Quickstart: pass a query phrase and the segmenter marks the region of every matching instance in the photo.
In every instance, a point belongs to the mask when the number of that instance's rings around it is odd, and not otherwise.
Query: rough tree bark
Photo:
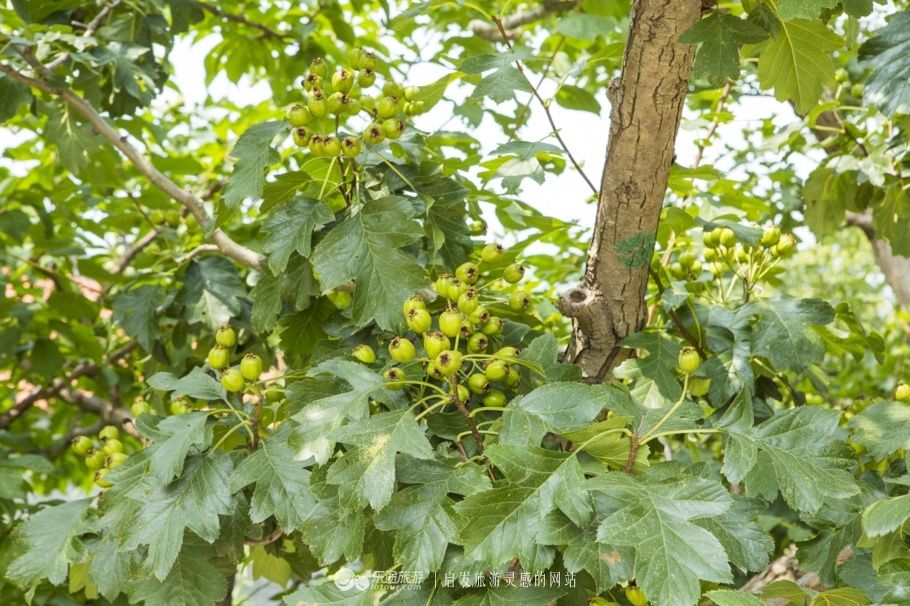
[[[614,367],[628,357],[631,352],[618,346],[619,340],[643,328],[646,312],[644,303],[650,261],[674,152],[675,143],[692,67],[694,47],[678,43],[679,36],[700,18],[702,0],[634,0],[621,77],[610,83],[608,94],[612,107],[609,140],[601,184],[594,234],[582,283],[564,294],[558,303],[563,314],[573,318],[574,335],[566,354],[567,361],[579,363],[587,381],[601,382]]]

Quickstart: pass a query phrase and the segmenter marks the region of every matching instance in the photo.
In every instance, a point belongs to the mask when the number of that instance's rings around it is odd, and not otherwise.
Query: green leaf
[[[696,76],[706,78],[712,85],[721,86],[727,78],[738,79],[740,71],[739,44],[760,42],[768,37],[768,33],[760,27],[749,21],[721,11],[714,11],[691,27],[680,38],[681,43],[701,43],[696,55]]]
[[[862,515],[863,528],[866,534],[873,537],[886,535],[903,525],[910,517],[910,493],[905,495],[877,501],[865,509]]]
[[[148,436],[156,442],[150,449],[150,468],[153,475],[162,483],[170,482],[174,478],[181,475],[187,455],[191,448],[201,449],[210,445],[212,437],[212,428],[205,425],[209,415],[201,412],[195,412],[171,416],[164,419],[158,424],[154,433]]]
[[[629,358],[613,371],[616,377],[633,381],[631,394],[634,401],[646,408],[661,408],[678,399],[683,391],[674,370],[676,366],[680,345],[659,332],[642,332],[622,340],[622,347],[639,348],[648,352],[646,356]]]
[[[169,372],[159,372],[147,379],[149,386],[155,389],[172,392],[171,396],[175,399],[185,395],[191,398],[211,401],[224,399],[225,392],[219,381],[207,374],[203,368],[197,366],[187,375],[179,379]]]
[[[0,122],[4,122],[15,116],[21,106],[31,101],[32,97],[31,91],[26,87],[4,74],[0,74]]]
[[[873,6],[873,0],[841,0],[841,3],[845,12],[850,16],[858,18],[866,16],[872,12]]]
[[[263,251],[269,256],[269,268],[277,275],[284,271],[292,252],[297,251],[303,258],[310,255],[313,232],[334,220],[334,215],[330,209],[320,201],[302,198],[296,198],[272,211],[263,224],[263,230],[266,234],[263,239]]]
[[[594,40],[599,36],[610,37],[616,33],[617,29],[616,20],[593,14],[572,11],[560,18],[553,32],[581,40]]]
[[[560,106],[571,109],[590,112],[595,114],[599,114],[601,110],[600,104],[593,94],[582,88],[575,86],[563,84],[556,93],[555,100]]]
[[[534,366],[534,371],[528,371],[528,380],[539,380],[538,370],[542,372],[547,382],[574,381],[581,381],[581,371],[579,366],[575,364],[565,364],[559,361],[560,353],[559,343],[552,334],[544,334],[534,339],[520,354],[520,359]],[[524,372],[526,368],[522,367],[518,370]]]
[[[735,496],[733,503],[728,511],[720,515],[697,519],[695,523],[710,532],[719,540],[728,556],[729,560],[743,572],[762,570],[768,563],[770,554],[774,548],[774,542],[757,522],[759,516],[765,512],[766,508],[760,501]]]
[[[767,606],[765,602],[752,595],[743,593],[738,591],[728,590],[714,590],[704,594],[719,606]]]
[[[751,304],[750,311],[758,314],[759,318],[754,328],[754,337],[752,345],[752,353],[769,359],[776,368],[800,371],[815,363],[820,362],[824,355],[824,343],[820,336],[812,329],[812,325],[824,325],[834,321],[834,309],[826,302],[816,299],[784,299],[775,301],[764,301]]]
[[[333,304],[327,299],[321,299],[317,304],[299,312],[282,317],[279,322],[281,348],[291,360],[302,364],[306,359],[326,338],[325,323],[335,309]]]
[[[236,209],[241,201],[247,198],[257,199],[261,196],[266,176],[266,170],[272,165],[278,162],[279,156],[276,150],[271,147],[271,142],[279,132],[287,129],[287,124],[282,121],[271,121],[252,126],[240,136],[230,155],[236,160],[233,172],[226,185],[223,197],[224,202],[230,209]]]
[[[558,598],[567,593],[568,589],[559,587],[522,587],[518,585],[511,585],[503,584],[498,587],[489,588],[473,593],[468,594],[453,603],[453,606],[547,606],[555,603]]]
[[[291,567],[289,562],[283,558],[273,555],[263,546],[259,545],[252,549],[250,556],[252,567],[252,574],[254,579],[265,578],[283,587],[287,586],[291,573]]]
[[[311,585],[302,587],[295,592],[284,597],[284,602],[290,606],[310,605],[315,606],[371,606],[373,603],[371,591],[351,587],[339,588],[334,582],[328,582],[321,585]]]
[[[585,426],[595,419],[614,397],[615,388],[608,386],[593,386],[576,383],[551,383],[538,388],[513,400],[502,415],[503,426],[500,435],[500,443],[514,445],[538,445],[546,433],[567,433]]]
[[[539,539],[540,543],[564,546],[562,558],[567,571],[575,573],[585,569],[593,578],[600,593],[618,583],[631,578],[635,555],[632,549],[607,545],[597,540],[598,517],[593,517],[590,523],[581,528],[577,526],[567,517],[557,512],[553,512],[547,516],[543,523]],[[598,507],[597,516],[606,515],[610,511],[601,511]]]
[[[663,606],[690,606],[696,603],[701,594],[699,580],[727,583],[733,581],[724,548],[715,536],[696,524],[695,520],[717,516],[729,510],[733,500],[720,483],[691,477],[681,481],[650,483],[646,478],[640,479],[621,472],[612,472],[589,481],[589,487],[602,493],[613,505],[613,511],[600,523],[597,539],[606,544],[633,548],[636,554],[634,572],[636,583],[642,587],[651,600]]]
[[[6,577],[23,587],[30,588],[46,578],[52,585],[60,585],[66,578],[70,563],[78,561],[81,550],[79,535],[87,530],[84,524],[84,517],[92,499],[81,499],[46,508],[30,516],[27,520],[16,527],[10,537],[10,541],[26,545],[25,551],[10,563],[6,570]]]
[[[184,546],[165,580],[160,580],[153,576],[141,581],[134,585],[130,591],[130,598],[133,603],[142,603],[148,606],[200,606],[214,604],[223,598],[227,593],[227,585],[225,575],[208,560],[214,556],[212,548],[188,544]]]
[[[192,261],[185,275],[183,287],[177,296],[177,302],[189,308],[186,318],[189,323],[201,323],[213,330],[228,322],[232,317],[241,313],[246,293],[246,288],[234,265],[227,258],[220,256],[205,256]]]
[[[810,606],[866,606],[872,602],[863,592],[853,588],[837,588],[822,592],[814,597],[810,603]]]
[[[417,241],[423,233],[415,219],[415,209],[405,198],[387,197],[367,203],[359,212],[331,230],[316,247],[311,259],[319,275],[323,289],[328,290],[354,280],[356,284],[352,312],[353,319],[361,325],[374,319],[382,329],[392,329],[402,323],[401,302],[426,282],[424,269],[400,248]]]
[[[311,514],[316,502],[309,488],[309,474],[304,463],[295,459],[295,452],[289,447],[286,432],[277,432],[262,442],[261,446],[236,467],[230,481],[231,491],[236,492],[250,484],[256,483],[250,505],[250,518],[255,523],[261,523],[269,517],[274,516],[284,531],[289,534],[299,527]]]
[[[838,5],[839,0],[779,0],[777,7],[777,14],[780,19],[786,21],[790,21],[794,19],[816,19],[821,14],[822,10],[834,8]]]
[[[251,316],[250,320],[253,327],[258,333],[269,332],[275,327],[279,315],[282,309],[282,297],[283,277],[275,276],[264,270],[259,276],[258,280],[250,293],[252,304]]]
[[[487,97],[496,103],[502,103],[514,99],[516,91],[531,92],[531,85],[518,69],[509,64],[483,78],[474,89],[471,98],[478,100]]]
[[[910,425],[910,407],[905,404],[896,402],[879,402],[867,408],[850,420],[848,426],[853,433],[853,441],[863,446],[877,459],[882,459],[900,449],[910,449],[910,434],[907,430]]]
[[[820,21],[797,19],[781,23],[779,33],[762,47],[758,65],[758,74],[762,87],[774,89],[776,98],[781,101],[788,100],[793,102],[798,113],[806,113],[817,103],[825,86],[832,84],[835,68],[830,54],[844,45],[842,39],[831,31]]]

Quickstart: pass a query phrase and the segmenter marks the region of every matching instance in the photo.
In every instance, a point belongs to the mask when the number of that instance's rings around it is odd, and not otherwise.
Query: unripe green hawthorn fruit
[[[377,101],[376,110],[378,117],[385,119],[394,117],[399,111],[399,98],[396,96],[383,96]]]
[[[531,298],[525,293],[517,291],[512,293],[511,293],[508,299],[508,304],[510,308],[516,311],[524,311],[529,309],[532,303]]]
[[[466,342],[475,332],[473,326],[468,319],[463,319],[460,329],[460,339]]]
[[[719,236],[719,243],[723,246],[729,248],[733,247],[737,241],[735,232],[731,228],[725,227],[721,228]]]
[[[459,384],[456,389],[457,401],[463,403],[467,402],[471,396],[470,391],[463,385]]]
[[[405,113],[410,116],[418,115],[424,113],[426,110],[426,106],[424,100],[416,100],[416,101],[405,103]]]
[[[411,309],[426,309],[426,304],[424,300],[420,295],[414,294],[409,297],[405,301],[402,308],[405,317]]]
[[[458,297],[457,304],[459,309],[464,315],[469,315],[477,309],[479,305],[479,296],[476,290],[472,288],[469,288]]]
[[[794,237],[790,234],[784,234],[777,245],[777,249],[779,256],[784,257],[788,256],[796,251],[796,242]]]
[[[707,248],[704,252],[704,257],[705,261],[710,263],[714,261],[718,258],[718,254],[716,249],[711,248]]]
[[[367,112],[371,114],[375,114],[376,108],[376,101],[374,97],[368,96],[362,96],[360,100],[362,109]]]
[[[587,606],[620,606],[619,602],[610,601],[606,599],[599,596],[589,597],[587,602]]]
[[[335,157],[341,155],[342,148],[340,140],[334,136],[331,135],[323,137],[324,152],[326,156]]]
[[[115,439],[119,438],[119,431],[117,427],[112,425],[108,425],[101,429],[98,435],[101,440],[106,440]]]
[[[314,88],[311,92],[307,103],[307,107],[312,116],[316,118],[325,118],[328,114],[328,105],[324,92],[319,88]]]
[[[450,300],[457,301],[463,293],[464,294],[468,290],[469,286],[457,278],[452,278],[448,286],[447,296]]]
[[[485,352],[489,344],[489,340],[487,336],[482,333],[475,333],[468,339],[467,350],[471,353]]]
[[[760,241],[761,246],[768,248],[776,244],[780,241],[781,231],[779,227],[775,226],[771,226],[764,229]]]
[[[218,345],[222,347],[229,348],[233,347],[236,343],[236,334],[231,326],[227,324],[224,324],[218,329],[215,335],[215,340]]]
[[[238,392],[242,390],[244,386],[244,377],[239,368],[235,367],[231,367],[223,371],[220,378],[221,383],[227,392]]]
[[[686,251],[679,255],[679,263],[681,267],[685,269],[689,269],[695,261],[696,259],[695,255],[691,251]]]
[[[864,89],[863,85],[859,83],[856,83],[851,86],[851,96],[858,98],[862,98]]]
[[[324,90],[324,77],[316,74],[311,73],[306,76],[304,80],[304,89],[309,92],[316,90]]]
[[[263,363],[261,358],[257,355],[253,353],[248,353],[241,359],[240,366],[240,370],[243,378],[249,381],[254,381],[258,380],[263,370]]]
[[[310,130],[302,126],[294,128],[292,132],[292,138],[295,144],[301,147],[305,147],[308,146],[312,138],[313,134]]]
[[[411,330],[419,334],[428,331],[432,323],[432,317],[426,309],[413,309],[406,315],[406,323]]]
[[[492,360],[486,365],[484,373],[489,380],[494,381],[501,381],[506,377],[511,369],[510,365],[506,361],[495,359]]]
[[[513,360],[518,359],[520,352],[517,348],[509,346],[501,348],[495,352],[495,356],[500,359],[505,360]]]
[[[113,485],[105,479],[108,471],[107,469],[98,469],[94,475],[94,480],[95,484],[102,488],[108,488]]]
[[[515,368],[510,368],[509,372],[502,382],[505,386],[511,389],[515,389],[519,385],[520,381],[520,376]]]
[[[109,455],[106,460],[106,465],[108,469],[113,469],[117,467],[123,463],[128,457],[128,455],[122,452],[117,452]]]
[[[702,263],[696,259],[693,263],[689,269],[690,276],[696,277],[700,276],[703,270]]]
[[[745,248],[738,244],[734,249],[734,256],[737,262],[741,264],[745,264],[749,262],[750,258],[749,252],[745,250]]]
[[[469,315],[470,322],[476,326],[482,326],[486,324],[489,320],[491,316],[488,310],[484,306],[480,305],[476,310]]]
[[[423,337],[423,346],[429,358],[434,359],[443,351],[450,347],[450,339],[440,331],[433,331],[431,332],[426,332]]]
[[[647,606],[648,601],[643,590],[638,587],[630,586],[625,589],[625,595],[629,602],[634,606]]]
[[[171,402],[169,408],[170,414],[175,415],[179,415],[184,414],[190,411],[189,404],[185,398],[180,398]]]
[[[337,91],[328,96],[326,101],[328,112],[334,115],[339,115],[344,112],[345,104],[345,93]]]
[[[690,377],[689,382],[689,392],[692,396],[699,397],[708,393],[710,386],[710,379],[698,377]]]
[[[311,138],[308,147],[311,153],[316,156],[321,156],[325,155],[325,136],[315,134],[311,136]]]
[[[342,68],[334,73],[332,77],[332,87],[334,91],[339,91],[343,93],[349,92],[353,86],[354,82],[354,76],[351,71]]]
[[[130,409],[131,413],[131,417],[135,419],[139,417],[144,414],[151,414],[151,408],[147,401],[141,400],[137,400],[131,405]]]
[[[460,334],[460,329],[464,318],[462,313],[455,309],[447,309],[440,314],[438,321],[440,331],[448,337],[454,337]]]
[[[703,240],[704,245],[706,248],[715,249],[720,245],[720,228],[716,228],[704,233]]]
[[[88,451],[92,449],[93,443],[91,439],[85,436],[78,436],[72,440],[71,448],[74,453],[79,456],[85,456]]]
[[[361,111],[362,107],[360,99],[352,96],[353,92],[344,96],[342,101],[343,105],[343,112],[348,115],[356,115]]]
[[[460,369],[462,362],[462,354],[455,350],[444,350],[437,355],[435,359],[435,364],[439,370],[444,376],[449,377],[455,374]]]
[[[370,144],[379,144],[383,142],[385,138],[385,134],[380,123],[371,123],[363,133],[363,137],[364,141]]]
[[[407,363],[414,359],[416,355],[416,348],[411,340],[401,337],[395,337],[390,342],[388,347],[389,353],[393,360],[400,363]]]
[[[683,347],[678,356],[678,364],[680,368],[684,373],[689,374],[696,372],[701,364],[701,358],[695,349],[691,347]]]
[[[370,69],[363,69],[359,74],[357,80],[358,85],[362,88],[368,88],[372,86],[375,82],[376,78],[375,72]]]
[[[332,289],[326,294],[327,298],[339,309],[345,309],[351,305],[352,301],[352,296],[348,291],[336,290]]]
[[[437,293],[443,297],[447,297],[453,278],[450,274],[444,273],[438,276],[434,282],[434,288]]]
[[[309,73],[324,78],[327,74],[327,66],[323,58],[319,57],[315,57],[311,62],[309,68]]]
[[[480,395],[486,394],[490,389],[490,381],[483,373],[474,373],[468,377],[468,388],[474,393]]]
[[[491,243],[486,245],[485,245],[480,254],[481,259],[485,262],[489,263],[493,263],[499,260],[503,253],[503,247],[497,243]]]
[[[166,212],[166,223],[171,227],[175,227],[179,226],[181,219],[181,212],[176,209],[171,209]]]
[[[355,157],[361,152],[361,143],[359,139],[351,136],[346,136],[341,142],[342,153],[347,157]]]
[[[834,78],[836,83],[843,83],[847,81],[849,75],[846,69],[840,68],[835,71]]]
[[[905,383],[901,383],[896,386],[894,398],[897,401],[905,403],[910,403],[910,385]]]
[[[101,449],[105,455],[109,456],[115,453],[119,453],[123,451],[123,444],[119,439],[113,438],[106,440]]]
[[[469,262],[465,262],[456,269],[455,274],[458,279],[470,285],[476,284],[480,276],[480,271],[476,264]]]
[[[388,118],[383,121],[382,124],[383,131],[387,138],[392,139],[398,139],[402,134],[406,126],[404,122],[397,118]]]
[[[387,382],[386,388],[395,390],[402,389],[406,385],[402,382],[405,378],[405,373],[400,369],[396,367],[393,367],[386,370],[383,375]]]
[[[444,379],[446,375],[439,369],[435,362],[429,362],[426,367],[425,372],[428,377],[438,380]]]
[[[378,60],[376,56],[373,52],[369,51],[365,51],[362,55],[360,59],[358,66],[357,64],[358,69],[371,71],[375,69]]]
[[[505,327],[503,318],[497,317],[490,317],[488,321],[481,327],[480,331],[489,336],[494,336],[502,333]]]
[[[299,127],[306,126],[311,120],[311,115],[305,106],[299,102],[290,107],[287,113],[287,118],[292,127]]]
[[[488,393],[483,398],[482,402],[484,406],[500,408],[506,406],[507,399],[504,393],[497,389],[490,389]]]
[[[409,86],[404,89],[403,94],[404,98],[409,101],[413,101],[419,96],[420,92],[420,88],[415,86]]]
[[[525,269],[520,263],[515,263],[506,267],[503,273],[503,278],[509,283],[513,284],[519,282],[524,277]]]
[[[91,449],[85,454],[85,461],[86,465],[89,470],[96,470],[101,468],[104,464],[106,459],[106,455],[101,450]]]
[[[228,365],[229,359],[229,350],[226,348],[217,345],[210,349],[207,355],[206,360],[209,366],[217,370],[222,370]]]
[[[402,97],[404,93],[404,90],[402,86],[392,80],[387,80],[384,84],[382,88],[383,95],[388,96]]]
[[[272,385],[265,391],[266,400],[271,403],[275,403],[279,402],[283,400],[285,396],[285,391],[280,387]]]
[[[355,347],[352,352],[352,356],[356,359],[366,364],[373,364],[376,360],[376,355],[373,349],[369,345],[361,344]]]
[[[472,220],[469,225],[469,233],[474,236],[482,235],[486,232],[487,226],[486,222],[482,220]]]
[[[354,69],[358,69],[360,65],[361,60],[366,51],[362,47],[358,46],[353,48],[348,51],[347,58],[348,62]]]

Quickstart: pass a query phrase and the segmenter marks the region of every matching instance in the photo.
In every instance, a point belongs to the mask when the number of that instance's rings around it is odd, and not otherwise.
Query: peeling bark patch
[[[643,268],[649,265],[652,253],[655,243],[655,235],[652,233],[638,233],[617,243],[615,250],[620,265],[625,268]]]

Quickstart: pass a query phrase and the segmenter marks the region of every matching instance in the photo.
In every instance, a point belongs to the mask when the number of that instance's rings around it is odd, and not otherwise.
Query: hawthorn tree
[[[910,604],[909,388],[907,382],[910,222],[907,176],[910,100],[910,12],[904,3],[865,0],[573,1],[391,4],[385,1],[255,3],[184,0],[14,0],[0,9],[0,97],[4,158],[0,174],[3,313],[0,325],[0,602],[5,603],[229,604],[263,591],[271,602],[293,604],[603,604],[677,606]],[[593,227],[559,220],[521,199],[528,182],[557,179],[587,187],[597,210]],[[600,133],[607,152],[599,185],[566,142],[552,108],[598,113],[608,104],[611,118]],[[206,87],[263,85],[271,94],[256,104],[213,94],[191,105],[174,95],[174,72],[187,48],[204,48]],[[772,96],[796,116],[785,127],[772,118],[750,122],[746,99]],[[703,133],[686,162],[675,154],[682,119]],[[551,132],[529,133],[530,116],[544,116]],[[437,79],[414,81],[430,65]]]

